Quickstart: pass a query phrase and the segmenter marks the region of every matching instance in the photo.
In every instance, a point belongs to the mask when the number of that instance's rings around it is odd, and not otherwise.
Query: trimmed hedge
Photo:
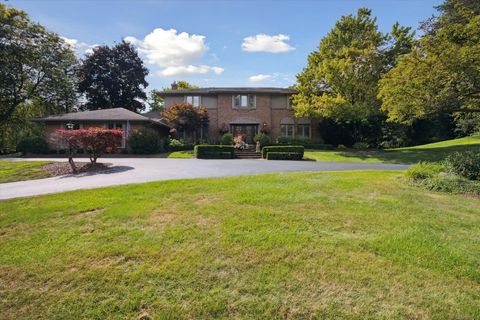
[[[23,155],[30,154],[46,154],[50,151],[49,150],[48,144],[46,140],[40,137],[30,137],[22,140],[17,144],[16,148],[17,152],[21,152]]]
[[[218,145],[197,145],[194,149],[194,153],[196,158],[201,159],[232,159],[234,156],[234,146]]]
[[[290,152],[297,153],[300,155],[300,159],[303,158],[305,148],[302,146],[293,146],[287,145],[289,146],[267,146],[262,149],[262,158],[266,159],[267,153],[272,152]]]
[[[304,156],[299,153],[295,152],[268,152],[266,158],[268,160],[301,160],[303,157]]]
[[[278,145],[294,145],[303,146],[307,149],[329,150],[333,150],[334,149],[333,145],[329,144],[325,144],[322,139],[309,139],[293,138],[281,137],[276,141],[278,141]]]

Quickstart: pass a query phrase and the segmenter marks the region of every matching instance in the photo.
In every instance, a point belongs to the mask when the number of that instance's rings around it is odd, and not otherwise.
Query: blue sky
[[[10,0],[7,4],[26,11],[32,19],[64,37],[68,38],[80,56],[97,44],[112,44],[124,38],[136,45],[150,72],[148,79],[149,85],[148,90],[165,88],[174,80],[185,80],[200,86],[275,86],[284,87],[294,83],[296,75],[306,64],[308,54],[316,49],[322,37],[326,35],[341,16],[354,13],[361,7],[371,8],[380,29],[385,32],[389,31],[394,21],[417,29],[419,22],[436,13],[434,7],[443,1],[437,0],[385,0],[355,1],[351,0],[323,1],[154,1],[133,0],[129,1],[98,0],[30,1]]]

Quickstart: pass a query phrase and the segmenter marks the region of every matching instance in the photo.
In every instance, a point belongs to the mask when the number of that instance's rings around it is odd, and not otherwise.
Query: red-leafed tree
[[[106,152],[111,153],[115,152],[121,144],[123,135],[122,130],[116,130],[96,128],[89,128],[91,129],[68,130],[60,129],[56,130],[57,141],[64,146],[73,172],[77,174],[77,170],[73,158],[77,154],[80,149],[89,154],[90,160],[92,164],[96,163],[97,159]]]
[[[194,141],[196,141],[197,135],[197,131],[200,129],[206,129],[208,125],[209,120],[206,108],[202,107],[194,107],[190,104],[186,103],[176,103],[162,112],[162,117],[169,123],[178,131],[182,131],[191,136],[192,136]]]

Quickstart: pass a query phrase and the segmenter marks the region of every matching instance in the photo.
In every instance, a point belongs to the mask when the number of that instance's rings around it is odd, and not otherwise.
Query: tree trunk
[[[70,155],[68,159],[68,161],[71,167],[73,173],[76,174],[78,173],[77,169],[74,162],[73,157]]]

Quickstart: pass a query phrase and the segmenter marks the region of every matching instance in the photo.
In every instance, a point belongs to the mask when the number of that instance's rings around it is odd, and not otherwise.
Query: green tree
[[[40,128],[28,121],[34,117],[39,117],[49,114],[71,111],[77,100],[75,70],[77,60],[73,51],[57,34],[48,31],[41,25],[31,22],[27,14],[23,11],[0,4],[0,152],[6,152],[13,151],[18,141],[26,136],[37,135],[41,133]]]
[[[362,123],[381,114],[380,102],[377,97],[378,91],[378,83],[382,75],[395,64],[398,56],[410,50],[413,34],[410,29],[395,24],[391,34],[382,34],[378,29],[375,18],[371,18],[371,10],[364,8],[360,8],[356,15],[343,16],[335,25],[333,29],[321,40],[318,50],[310,54],[307,67],[297,76],[297,89],[299,93],[293,96],[294,108],[297,116],[307,116],[333,120],[338,123],[356,123],[358,130]],[[356,139],[361,139],[361,133],[356,130]]]
[[[150,109],[150,111],[163,111],[164,109],[164,101],[163,97],[161,97],[158,90],[154,89],[151,92],[150,90],[149,96],[147,101]]]
[[[428,118],[436,114],[446,114],[480,112],[480,2],[472,0],[448,0],[438,7],[440,15],[423,23],[424,35],[416,42],[412,52],[402,57],[399,63],[383,77],[380,83],[379,97],[382,101],[382,109],[387,112],[390,120],[405,123],[410,123],[416,119]]]
[[[148,74],[148,69],[144,67],[143,63],[133,45],[123,41],[111,48],[107,46],[100,46],[95,48],[92,54],[86,56],[79,70],[79,89],[80,93],[84,94],[86,99],[85,108],[92,110],[122,107],[137,112],[145,109],[143,101],[147,99],[144,89],[149,85],[145,79]]]
[[[76,102],[74,69],[77,62],[75,55],[66,43],[57,34],[47,31],[43,26],[31,22],[25,12],[0,4],[0,124],[11,120],[20,106],[33,104],[47,108],[49,113],[70,111]]]

